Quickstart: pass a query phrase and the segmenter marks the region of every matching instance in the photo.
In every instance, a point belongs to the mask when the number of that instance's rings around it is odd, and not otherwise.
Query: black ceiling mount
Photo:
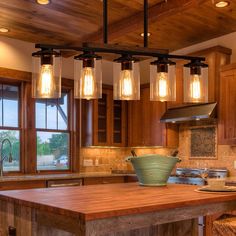
[[[144,0],[144,47],[148,47],[148,0]]]

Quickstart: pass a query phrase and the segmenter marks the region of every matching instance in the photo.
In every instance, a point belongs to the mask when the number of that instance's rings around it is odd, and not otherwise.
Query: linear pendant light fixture
[[[189,56],[168,54],[164,53],[160,50],[148,48],[148,0],[144,0],[144,47],[136,47],[113,45],[108,45],[108,23],[107,0],[103,0],[103,45],[98,45],[87,43],[78,46],[56,45],[36,44],[35,48],[39,48],[42,50],[32,54],[34,63],[32,80],[33,86],[32,92],[34,98],[56,98],[60,96],[61,92],[61,54],[56,51],[71,50],[84,53],[74,57],[74,97],[81,99],[96,99],[102,97],[102,58],[95,53],[112,54],[120,55],[113,62],[113,98],[116,100],[140,100],[140,80],[139,61],[135,56],[149,57],[158,58],[150,64],[150,100],[155,101],[175,101],[176,95],[175,63],[169,59],[187,60],[191,62],[184,66],[184,102],[207,102],[208,96],[208,65],[204,64],[205,58]]]

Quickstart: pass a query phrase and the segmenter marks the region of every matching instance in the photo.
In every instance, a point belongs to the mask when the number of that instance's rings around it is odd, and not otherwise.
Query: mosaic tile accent
[[[210,158],[215,158],[216,156],[216,128],[214,127],[200,127],[198,128],[192,128],[191,131],[191,144],[190,155],[191,157]]]

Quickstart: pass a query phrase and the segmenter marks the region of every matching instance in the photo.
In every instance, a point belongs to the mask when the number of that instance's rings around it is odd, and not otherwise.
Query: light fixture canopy
[[[74,57],[74,97],[76,98],[89,100],[90,99],[97,99],[102,97],[102,66],[101,57],[97,55],[92,52],[84,51],[84,53],[78,56]]]
[[[113,65],[113,96],[114,100],[139,100],[140,98],[140,76],[139,65],[138,60],[130,55],[126,54],[123,54],[122,56],[114,60]]]
[[[0,32],[2,33],[6,33],[10,31],[9,29],[4,27],[0,27]]]
[[[61,96],[61,54],[51,49],[43,49],[40,51],[36,52],[32,54],[33,63],[32,74],[32,97],[35,98],[60,98]]]
[[[189,63],[184,65],[184,102],[191,103],[203,103],[208,102],[208,65],[198,60],[193,60]]]
[[[140,36],[143,37],[144,37],[144,32],[140,33]],[[147,36],[150,37],[151,35],[150,31],[149,33],[148,31]]]
[[[176,63],[172,61],[167,58],[163,58],[159,57],[156,61],[150,63],[150,100],[153,101],[162,101],[160,102],[169,101],[175,101],[176,99],[176,82],[175,67]]]
[[[224,1],[214,0],[214,3],[215,7],[219,8],[223,8],[228,6],[231,4],[227,1]]]
[[[36,0],[37,3],[41,5],[46,5],[51,3],[51,0]]]

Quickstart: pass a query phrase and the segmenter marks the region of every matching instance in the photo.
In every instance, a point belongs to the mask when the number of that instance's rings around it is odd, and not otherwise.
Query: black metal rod
[[[66,50],[81,51],[97,52],[104,53],[125,54],[134,55],[138,56],[157,57],[168,58],[177,59],[192,60],[205,61],[205,57],[197,57],[180,55],[168,54],[161,53],[155,52],[155,49],[151,50],[147,48],[128,49],[116,47],[107,45],[104,47],[94,46],[90,46],[85,44],[82,46],[77,47],[64,45],[52,45],[40,44],[36,44],[35,47],[38,48],[56,49],[61,50]]]
[[[103,0],[103,43],[106,44],[108,43],[108,9],[107,0]]]
[[[144,47],[148,47],[148,0],[144,0]]]

